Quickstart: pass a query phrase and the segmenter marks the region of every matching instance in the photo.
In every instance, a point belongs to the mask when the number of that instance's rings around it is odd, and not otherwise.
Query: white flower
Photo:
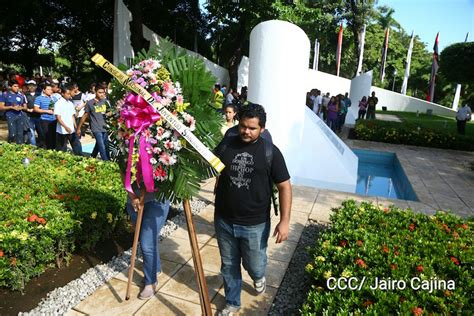
[[[150,163],[154,165],[157,164],[157,160],[155,158],[151,158],[150,161]]]

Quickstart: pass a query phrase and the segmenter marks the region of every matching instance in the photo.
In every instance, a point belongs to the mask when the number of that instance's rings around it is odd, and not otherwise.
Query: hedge
[[[365,202],[358,206],[353,199],[345,202],[331,215],[331,227],[322,233],[315,246],[310,249],[312,260],[306,267],[306,271],[310,274],[313,285],[301,310],[303,315],[347,315],[351,314],[386,315],[454,315],[469,314],[473,307],[474,280],[472,272],[474,235],[473,230],[474,221],[462,219],[449,213],[439,212],[432,216],[414,213],[410,210],[401,210],[394,207],[383,209]],[[352,279],[351,290],[343,287]],[[341,282],[337,288],[337,280]]]
[[[123,189],[117,164],[88,158],[73,156],[67,153],[39,149],[31,146],[22,146],[0,143],[0,286],[21,290],[31,278],[40,274],[48,267],[61,264],[64,260],[67,262],[76,246],[87,249],[93,246],[100,240],[111,235],[117,225],[125,222],[126,216],[124,209],[126,194]],[[25,157],[31,162],[24,166],[22,162]]]
[[[410,145],[419,146],[459,150],[470,151],[474,151],[474,139],[467,136],[445,132],[442,130],[434,130],[429,128],[416,126],[415,124],[374,120],[358,120],[355,127],[356,138],[361,140]]]

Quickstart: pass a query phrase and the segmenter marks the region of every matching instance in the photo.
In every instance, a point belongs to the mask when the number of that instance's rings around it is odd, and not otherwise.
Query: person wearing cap
[[[0,95],[0,110],[5,110],[8,126],[8,142],[12,142],[14,141],[18,144],[24,144],[24,117],[23,110],[26,110],[26,100],[24,96],[20,91],[20,86],[18,82],[14,79],[9,81],[9,90],[7,93]]]
[[[44,143],[44,137],[40,121],[40,114],[34,111],[34,102],[36,98],[36,92],[37,86],[36,81],[32,80],[25,82],[28,90],[25,94],[26,99],[27,103],[27,108],[26,113],[29,119],[30,130],[29,134],[30,140],[30,144],[36,146]],[[38,137],[35,136],[35,130],[38,135]]]

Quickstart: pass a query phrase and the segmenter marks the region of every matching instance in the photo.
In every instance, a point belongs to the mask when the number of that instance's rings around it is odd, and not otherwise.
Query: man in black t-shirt
[[[242,283],[241,268],[241,262],[253,280],[255,289],[258,295],[264,293],[266,285],[265,275],[267,260],[266,250],[270,231],[270,215],[272,186],[274,182],[279,190],[280,208],[280,221],[275,228],[273,236],[276,236],[276,243],[280,243],[288,238],[291,205],[291,190],[290,177],[283,156],[278,148],[260,136],[265,129],[266,113],[261,105],[250,103],[239,112],[239,135],[218,145],[215,151],[226,167],[217,180],[215,204],[215,227],[221,258],[221,271],[224,281],[226,301],[226,306],[219,314],[226,315],[239,311],[241,303],[240,296]],[[266,158],[266,150],[267,146],[272,146],[273,153],[271,163]]]
[[[368,103],[366,118],[369,119],[375,119],[375,116],[376,106],[378,102],[378,98],[375,96],[375,92],[372,92],[371,96],[367,98],[367,105]]]

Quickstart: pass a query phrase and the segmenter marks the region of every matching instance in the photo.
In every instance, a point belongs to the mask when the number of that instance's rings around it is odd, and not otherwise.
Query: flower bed
[[[429,128],[416,126],[416,124],[403,122],[404,123],[372,120],[358,120],[355,127],[356,138],[362,140],[411,145],[419,146],[440,148],[461,150],[470,151],[474,151],[474,140],[472,137],[446,132],[442,130],[434,130]]]
[[[109,236],[114,230],[118,223],[122,223],[126,216],[124,209],[126,195],[121,182],[118,166],[115,164],[71,155],[66,153],[44,150],[29,146],[19,146],[1,143],[0,150],[0,286],[7,286],[16,289],[22,289],[31,278],[40,274],[49,266],[62,264],[63,259],[67,261],[75,246],[86,248],[93,246],[102,238]],[[21,160],[26,157],[30,162],[26,167]]]
[[[376,315],[400,314],[404,315],[455,314],[468,314],[472,306],[472,294],[474,290],[474,280],[472,272],[473,248],[473,220],[465,221],[455,216],[440,211],[434,216],[415,214],[411,210],[402,211],[395,208],[381,209],[368,203],[363,203],[358,207],[353,200],[344,202],[341,208],[337,209],[331,217],[331,228],[323,233],[314,247],[310,249],[313,261],[306,266],[306,270],[313,278],[313,284],[302,310],[303,315],[316,314],[339,314],[343,315],[364,313]],[[348,284],[352,289],[343,289]]]

